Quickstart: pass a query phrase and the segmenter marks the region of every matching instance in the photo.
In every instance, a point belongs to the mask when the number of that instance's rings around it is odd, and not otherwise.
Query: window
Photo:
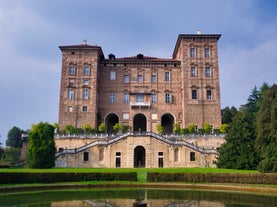
[[[138,83],[142,83],[143,81],[143,76],[142,75],[138,75],[137,80]]]
[[[88,79],[84,79],[83,82],[84,85],[88,85],[89,84],[89,80]]]
[[[110,103],[115,103],[115,95],[112,91],[112,93],[110,93]]]
[[[210,57],[210,48],[205,48],[205,57],[208,58]]]
[[[163,156],[163,152],[158,152],[158,156]]]
[[[129,75],[124,75],[124,83],[129,83]]]
[[[210,67],[206,67],[205,69],[205,73],[206,77],[210,77],[211,75],[211,68]]]
[[[190,152],[190,161],[195,161],[195,152]]]
[[[192,58],[196,56],[195,53],[195,49],[196,48],[192,47],[190,49],[190,57],[192,57]]]
[[[125,103],[129,103],[129,94],[128,93],[124,93],[124,98],[123,102]]]
[[[166,93],[165,96],[165,102],[167,103],[171,103],[172,102],[171,98],[172,98],[170,93]]]
[[[198,90],[194,89],[192,91],[192,99],[197,99],[197,91]]]
[[[152,83],[157,82],[157,78],[156,74],[152,74],[151,77],[151,82],[154,82]]]
[[[68,100],[73,100],[74,96],[74,90],[73,89],[69,89],[68,92]]]
[[[83,106],[82,109],[83,112],[87,112],[87,106]]]
[[[89,90],[88,89],[84,89],[83,92],[83,98],[84,100],[88,100],[89,96]]]
[[[83,161],[88,161],[89,159],[89,152],[84,152],[83,157]]]
[[[74,66],[70,66],[69,69],[69,75],[71,76],[75,76],[75,67]]]
[[[84,76],[89,76],[90,74],[90,67],[88,66],[84,66],[84,72],[83,70]]]
[[[136,97],[136,102],[141,103],[145,102],[144,101],[144,95],[142,94],[137,94]]]
[[[72,106],[68,106],[68,112],[73,112],[73,107]]]
[[[165,74],[165,81],[170,81],[170,72],[166,71]]]
[[[195,67],[191,67],[191,77],[196,77],[197,76],[197,72]]]
[[[121,152],[116,152],[116,164],[115,162],[116,168],[122,167],[121,166]]]
[[[152,94],[151,101],[152,103],[156,103],[157,101],[157,94]]]
[[[110,80],[115,80],[116,78],[116,72],[115,71],[111,71],[110,74]]]
[[[212,91],[210,89],[206,91],[207,99],[210,100],[212,99]]]

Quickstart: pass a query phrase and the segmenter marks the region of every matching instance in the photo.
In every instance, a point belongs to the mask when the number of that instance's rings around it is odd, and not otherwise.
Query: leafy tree
[[[101,123],[98,128],[98,130],[100,133],[104,133],[106,130],[106,125],[103,123]]]
[[[211,133],[212,127],[210,124],[206,123],[204,123],[204,132],[207,133]]]
[[[85,132],[90,133],[96,132],[94,131],[96,130],[92,128],[90,124],[86,123],[82,125],[82,128]]]
[[[197,124],[192,124],[188,126],[188,129],[189,133],[196,133],[197,126],[195,125]]]
[[[123,128],[123,125],[119,123],[116,123],[113,127],[113,129],[117,132],[122,132]]]
[[[54,139],[54,127],[51,125],[47,123],[40,122],[39,124],[35,125],[33,125],[28,138],[28,147],[26,156],[28,165],[31,168],[51,168],[55,166],[55,155],[56,151]]]
[[[277,172],[277,85],[274,84],[271,88],[266,91],[260,105],[260,109],[258,113],[257,120],[257,132],[256,147],[261,156],[262,159],[258,166],[258,170],[262,172]]]
[[[225,107],[225,108],[221,110],[222,124],[227,124],[231,123],[234,116],[238,113],[237,109],[233,106],[231,108],[227,107]]]
[[[164,128],[161,124],[157,124],[156,127],[156,131],[157,129],[158,134],[162,134],[164,130]]]
[[[22,147],[22,143],[21,136],[23,132],[24,131],[19,128],[15,126],[8,132],[7,140],[6,141],[6,146],[8,146],[12,148],[20,148]]]
[[[219,132],[222,133],[226,133],[228,131],[229,125],[227,124],[222,124],[220,127]]]
[[[255,130],[253,125],[250,120],[252,116],[247,112],[247,111],[243,110],[238,112],[238,114],[234,117],[226,136],[226,142],[220,147],[219,152],[219,156],[217,161],[217,165],[219,168],[242,169],[256,169],[259,159],[258,155],[254,149],[255,138],[254,133],[255,135]]]
[[[1,162],[2,163],[6,165],[11,166],[16,164],[19,163],[20,160],[21,150],[20,148],[8,148],[4,150],[3,151]]]
[[[71,125],[66,125],[65,130],[66,133],[74,133],[74,127]]]
[[[59,124],[55,122],[55,123],[52,124],[55,130],[55,133],[59,133]]]
[[[181,130],[180,123],[174,123],[173,125],[173,129],[174,133],[180,134],[181,132]]]

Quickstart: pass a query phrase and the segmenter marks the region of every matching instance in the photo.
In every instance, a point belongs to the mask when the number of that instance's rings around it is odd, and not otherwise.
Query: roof
[[[173,58],[177,57],[176,56],[177,51],[180,45],[180,41],[183,39],[189,39],[187,40],[192,39],[196,40],[205,39],[213,39],[217,41],[218,41],[221,36],[221,34],[179,34],[174,50],[173,54]]]
[[[180,61],[170,58],[162,58],[147,56],[145,56],[141,54],[134,56],[127,57],[115,58],[116,57],[112,54],[108,56],[112,58],[106,59],[103,61],[116,62],[178,62]]]
[[[100,55],[103,56],[104,56],[102,49],[100,46],[95,46],[87,44],[85,40],[83,43],[83,44],[74,45],[60,46],[59,47],[61,51],[66,50],[98,50],[100,51]]]

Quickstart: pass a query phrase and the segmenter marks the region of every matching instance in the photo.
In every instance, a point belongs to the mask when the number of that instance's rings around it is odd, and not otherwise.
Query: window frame
[[[84,162],[88,162],[89,160],[89,152],[84,152],[83,156],[83,160]]]
[[[69,68],[69,76],[75,76],[76,71],[75,70],[75,66],[74,65],[70,65]]]
[[[205,58],[210,58],[210,48],[207,47],[204,49],[205,53],[204,51],[205,55]]]
[[[129,103],[129,93],[124,93],[123,98],[123,102],[125,103]]]
[[[191,92],[191,97],[193,100],[197,100],[197,89],[192,89]]]
[[[156,74],[152,74],[151,77],[151,81],[152,83],[156,83],[157,81],[157,75]]]
[[[109,100],[110,98],[110,103],[115,103],[115,93],[113,92],[110,93],[110,97]]]
[[[83,75],[86,76],[90,76],[90,67],[88,66],[84,66],[83,71]]]
[[[191,69],[191,77],[197,77],[197,71],[196,67],[192,66]]]
[[[116,80],[116,71],[110,71],[110,80]]]
[[[130,82],[130,78],[128,74],[125,74],[124,77],[124,83],[129,83]]]
[[[151,94],[151,103],[157,103],[157,95],[158,94],[155,93]]]
[[[74,89],[70,88],[71,89],[68,89],[67,99],[69,100],[73,100],[74,98]]]
[[[165,103],[170,104],[168,103],[172,103],[172,97],[171,93],[165,93]]]
[[[196,160],[196,153],[194,152],[190,152],[190,160],[191,162],[195,162]]]
[[[165,81],[168,82],[170,81],[170,71],[165,71]]]
[[[191,58],[195,58],[196,56],[196,51],[195,47],[190,47],[190,56]]]
[[[212,100],[212,90],[211,89],[207,89],[206,92],[206,96],[207,100]]]
[[[140,73],[137,77],[137,82],[139,83],[143,83],[143,77]]]
[[[205,76],[207,77],[211,77],[211,68],[212,67],[208,66],[206,67],[205,68]]]
[[[83,89],[83,100],[88,100],[89,98],[89,90],[87,89]]]

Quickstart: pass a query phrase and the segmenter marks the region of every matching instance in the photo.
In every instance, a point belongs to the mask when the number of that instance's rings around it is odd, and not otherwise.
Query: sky
[[[196,34],[196,30],[201,30],[202,34],[222,34],[218,43],[221,96],[221,108],[244,105],[254,86],[260,87],[264,82],[272,85],[277,83],[277,68],[276,64],[277,56],[277,0],[193,0],[142,0],[138,1],[122,0],[47,0],[0,0],[0,120],[0,141],[4,147],[8,132],[14,125],[24,130],[29,129],[32,125],[42,121],[51,123],[58,122],[59,93],[61,70],[61,52],[58,47],[62,45],[81,44],[84,38],[91,45],[97,45],[102,47],[105,57],[112,53],[119,57],[133,56],[139,53],[149,56],[164,58],[171,57],[179,34]]]

